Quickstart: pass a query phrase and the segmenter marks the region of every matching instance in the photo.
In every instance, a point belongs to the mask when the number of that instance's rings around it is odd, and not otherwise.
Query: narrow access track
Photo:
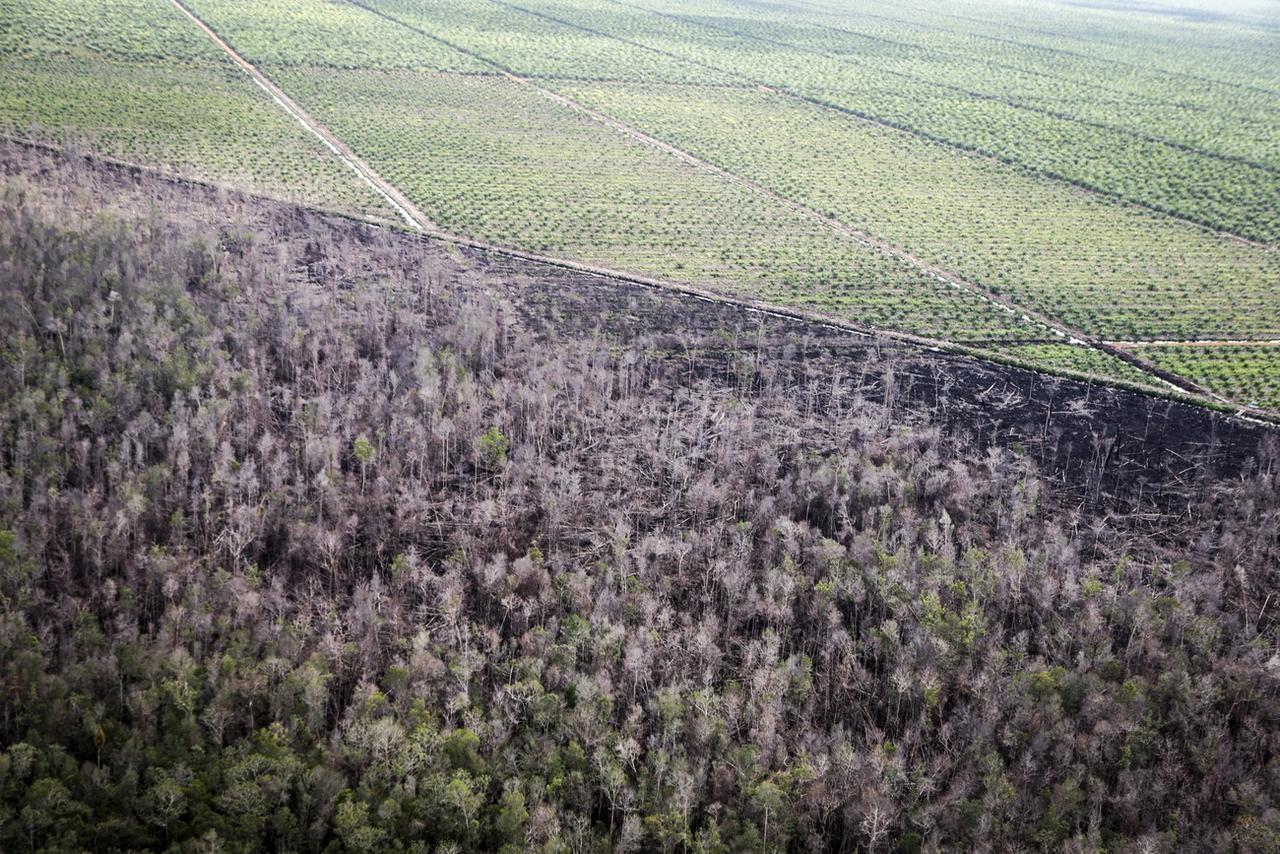
[[[222,50],[261,88],[285,111],[316,137],[378,195],[394,209],[410,228],[421,231],[438,230],[420,210],[391,184],[386,181],[339,139],[311,117],[305,110],[236,51],[210,27],[180,0],[171,0],[173,6],[191,21]]]
[[[1105,341],[1106,345],[1123,348],[1150,346],[1169,347],[1202,347],[1217,348],[1240,347],[1280,347],[1280,339],[1153,339],[1149,340],[1129,340]]]

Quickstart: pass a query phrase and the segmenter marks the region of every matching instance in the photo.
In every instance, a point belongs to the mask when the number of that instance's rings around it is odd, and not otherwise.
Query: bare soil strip
[[[395,210],[412,229],[425,231],[434,228],[429,219],[393,186],[380,177],[376,172],[339,139],[308,115],[306,111],[236,51],[180,0],[171,0],[172,4],[198,27],[219,47],[261,88],[285,111],[298,121]]]
[[[1167,340],[1154,339],[1150,340],[1133,340],[1111,341],[1103,342],[1108,345],[1119,348],[1144,347],[1148,346],[1171,347],[1210,347],[1217,348],[1240,347],[1280,347],[1280,339],[1217,339]]]

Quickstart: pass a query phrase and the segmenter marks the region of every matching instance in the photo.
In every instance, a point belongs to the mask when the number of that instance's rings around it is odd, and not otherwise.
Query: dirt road
[[[196,25],[244,71],[261,88],[284,110],[297,120],[397,212],[409,227],[422,231],[439,230],[419,209],[340,140],[314,119],[282,90],[267,78],[251,63],[236,51],[199,17],[179,0],[171,0],[173,6]]]

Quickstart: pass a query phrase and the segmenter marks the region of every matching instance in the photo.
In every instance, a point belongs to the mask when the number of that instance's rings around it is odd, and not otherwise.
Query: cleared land
[[[838,317],[960,340],[970,336],[1033,334],[1035,328],[983,301],[931,279],[912,266],[857,243],[759,193],[741,187],[628,138],[505,78],[276,68],[274,75],[445,228],[491,242],[597,263],[786,304],[819,308]]]
[[[1265,63],[1274,22],[1251,16],[1162,20],[1153,12],[1035,6],[1036,19],[1005,5],[900,7],[798,1],[787,5],[649,0],[293,0],[265,5],[238,0],[193,0],[187,6],[440,226],[460,236],[821,313],[853,322],[970,344],[1043,367],[1165,388],[1148,372],[1068,338],[1136,343],[1169,339],[1265,339],[1280,335],[1280,253],[1274,249],[1280,193],[1280,79]],[[348,173],[330,187],[323,176],[344,166],[321,152],[322,167],[296,163],[291,144],[319,148],[288,116],[269,121],[183,97],[199,80],[172,81],[207,63],[255,110],[275,106],[164,3],[110,4],[107,24],[78,22],[92,3],[46,0],[21,11],[1,37],[12,95],[0,115],[9,131],[51,142],[70,132],[113,155],[383,218],[391,213]],[[92,68],[57,111],[32,102],[47,68],[54,92],[70,78],[56,64],[87,55],[112,67],[123,91],[107,97],[128,115],[96,123]],[[1259,397],[1247,370],[1239,383],[1166,358],[1158,365],[1214,393],[1247,404]],[[156,121],[132,106],[142,83],[158,73]],[[275,145],[261,136],[281,125],[301,140]],[[1131,346],[1128,352],[1155,363],[1154,350]],[[1241,55],[1226,57],[1220,45],[1230,37]],[[155,133],[129,133],[134,116]],[[643,143],[645,134],[678,151]],[[558,104],[543,89],[573,100]]]
[[[1110,338],[1195,337],[1201,329],[1232,330],[1230,338],[1280,333],[1280,305],[1275,288],[1280,279],[1280,254],[1227,240],[1167,217],[1125,206],[1066,185],[1011,171],[984,158],[963,155],[890,129],[775,94],[748,90],[598,83],[561,86],[568,94],[861,229],[881,235],[890,242],[1089,333]]]

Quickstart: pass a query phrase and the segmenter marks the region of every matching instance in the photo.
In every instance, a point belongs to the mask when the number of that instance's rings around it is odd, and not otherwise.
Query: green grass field
[[[1280,249],[1280,161],[1280,64],[1273,62],[1279,17],[1262,4],[1190,12],[1182,7],[928,2],[892,7],[855,0],[796,0],[775,4],[698,0],[190,0],[189,7],[441,227],[463,236],[822,313],[841,319],[980,346],[1047,368],[1162,386],[1137,368],[1085,346],[1033,343],[1052,338],[1036,314],[1069,332],[1132,344],[1161,340],[1255,340],[1280,336]],[[390,219],[393,213],[337,159],[285,113],[170,3],[159,0],[0,0],[0,132],[57,144],[67,140],[114,157],[344,211]],[[1243,345],[1214,355],[1235,371],[1147,346],[1133,352],[1233,400],[1273,407],[1274,361]],[[543,95],[542,87],[603,115],[603,122]],[[925,271],[939,269],[963,285],[950,287]],[[644,134],[680,151],[645,144]]]

